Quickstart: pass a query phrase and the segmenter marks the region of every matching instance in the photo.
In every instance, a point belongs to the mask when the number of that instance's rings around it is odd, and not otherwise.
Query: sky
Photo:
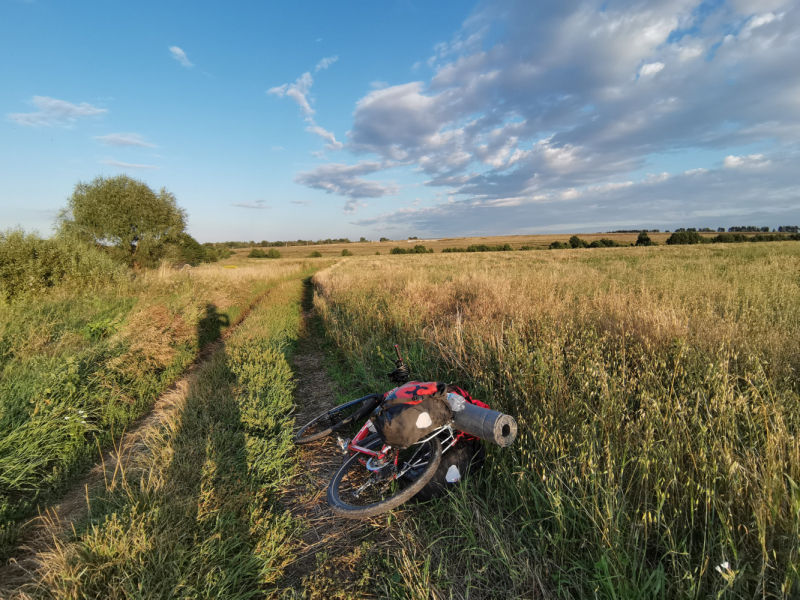
[[[79,182],[125,174],[173,193],[189,214],[188,231],[200,241],[437,237],[612,231],[617,229],[800,225],[800,2],[796,0],[521,1],[399,0],[329,2],[108,1],[0,0],[0,230],[17,226],[49,235],[56,215]]]

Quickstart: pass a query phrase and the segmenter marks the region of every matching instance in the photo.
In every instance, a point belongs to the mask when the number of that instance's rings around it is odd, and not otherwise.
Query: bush
[[[638,237],[636,242],[636,246],[651,246],[656,245],[649,237],[646,232],[641,232]]]
[[[281,258],[281,252],[274,248],[271,248],[266,254],[266,258],[275,259]]]
[[[590,245],[584,240],[580,238],[576,235],[573,235],[569,240],[569,244],[571,248],[585,248]]]
[[[601,238],[603,239],[593,241],[588,247],[591,248],[621,247],[622,245],[615,241],[607,238]]]
[[[395,247],[390,250],[390,254],[416,254],[433,253],[433,249],[428,249],[423,245],[416,245],[412,248],[407,248]]]
[[[262,250],[258,248],[253,248],[248,255],[249,258],[266,258],[267,254]]]
[[[552,242],[549,246],[549,249],[553,250],[554,249],[569,249],[572,247],[567,243],[559,241],[554,241],[556,242]]]
[[[381,252],[377,251],[376,250],[375,255],[380,255],[380,253]]]
[[[519,248],[520,251],[529,251],[534,249],[534,247],[529,245],[524,245]]]
[[[478,245],[471,245],[466,248],[446,248],[442,250],[443,253],[458,252],[479,252],[502,251],[514,251],[510,244],[492,246],[483,244]]]
[[[189,264],[195,266],[201,263],[216,262],[219,260],[219,254],[213,247],[199,244],[192,236],[186,233],[179,233],[175,241],[164,244],[164,249],[163,258],[169,262],[175,264]]]
[[[27,292],[40,293],[61,283],[72,282],[84,287],[113,281],[125,276],[126,270],[123,265],[115,261],[107,254],[93,245],[74,236],[62,235],[43,240],[37,233],[26,234],[22,229],[13,229],[0,233],[0,299],[8,300]]]
[[[348,249],[346,248],[342,250],[341,255],[342,256],[344,257],[349,256],[353,256],[353,253]]]
[[[704,243],[703,238],[695,231],[676,231],[666,240],[667,245],[683,245]]]
[[[309,255],[309,257],[313,258],[317,258],[322,257],[322,256],[321,252],[314,250],[316,251],[312,251]]]

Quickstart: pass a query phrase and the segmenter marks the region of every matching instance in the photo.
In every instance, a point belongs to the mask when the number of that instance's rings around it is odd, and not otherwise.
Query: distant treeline
[[[471,245],[465,248],[461,247],[455,247],[445,248],[441,251],[444,253],[471,252],[481,252],[504,251],[514,251],[510,244],[498,245],[493,246],[489,245],[481,244],[479,245]]]
[[[627,234],[632,233],[660,233],[660,229],[634,229],[630,230],[615,230],[607,233],[623,233]]]
[[[767,234],[759,233],[753,236],[746,236],[739,233],[721,233],[713,238],[701,236],[697,231],[691,230],[677,231],[667,239],[666,244],[671,245],[701,244],[716,243],[770,242],[779,241],[800,241],[800,233],[792,233],[785,235],[783,233],[771,234]]]
[[[557,241],[550,244],[549,249],[567,249],[590,248],[596,248],[619,247],[626,246],[635,244],[622,244],[614,240],[603,238],[599,240],[595,240],[590,243],[574,234],[567,243],[563,242]],[[650,239],[646,232],[641,232],[636,245],[655,245]]]
[[[435,251],[431,248],[429,249],[422,245],[417,244],[412,248],[407,248],[397,247],[390,249],[390,254],[417,254],[432,253]]]

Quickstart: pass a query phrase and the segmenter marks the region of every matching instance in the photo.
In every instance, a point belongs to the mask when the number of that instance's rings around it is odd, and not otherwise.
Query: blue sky
[[[800,224],[800,8],[796,1],[764,0],[616,2],[422,1],[247,3],[192,2],[130,3],[0,0],[0,229],[17,225],[45,232],[77,182],[124,173],[172,191],[189,213],[189,231],[201,241],[474,235],[590,231],[646,227]]]

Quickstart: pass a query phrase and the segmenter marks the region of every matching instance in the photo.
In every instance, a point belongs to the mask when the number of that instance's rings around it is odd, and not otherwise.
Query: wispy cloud
[[[317,135],[328,142],[326,148],[334,151],[342,149],[343,144],[335,139],[335,135],[331,132],[312,122],[313,123],[306,128],[306,131]]]
[[[113,133],[102,136],[96,136],[93,138],[103,145],[119,147],[129,146],[153,148],[157,145],[145,141],[139,134],[133,133]]]
[[[278,86],[269,89],[267,93],[281,97],[288,96],[297,103],[303,113],[307,117],[311,117],[315,112],[311,107],[308,99],[308,95],[313,84],[313,79],[310,73],[306,72],[299,77],[294,84],[285,84]]]
[[[185,52],[180,47],[176,46],[169,47],[169,51],[174,59],[178,61],[182,66],[189,68],[193,67],[194,65],[188,58]]]
[[[300,205],[309,206],[311,205],[311,201],[307,200],[292,200],[291,203],[294,204]]]
[[[360,200],[366,198],[378,198],[389,195],[397,195],[399,191],[399,186],[393,182],[384,182],[367,180],[361,177],[387,168],[385,164],[377,162],[363,161],[353,165],[330,163],[322,165],[310,171],[298,173],[294,181],[306,186],[349,198],[345,205],[345,211],[350,212],[363,205]]]
[[[231,206],[242,208],[251,209],[265,209],[272,208],[266,204],[266,200],[260,199],[260,200],[240,202],[238,203],[232,203]]]
[[[127,163],[109,159],[101,161],[101,162],[108,165],[126,169],[136,169],[153,170],[157,170],[161,169],[161,167],[153,165],[138,164],[132,163]]]
[[[315,67],[315,72],[328,68],[338,60],[338,56],[332,56],[323,58]]]
[[[45,127],[61,125],[68,125],[75,122],[78,118],[96,116],[108,113],[107,109],[99,108],[85,102],[78,105],[62,100],[40,96],[33,96],[31,102],[39,111],[28,113],[14,113],[7,115],[10,119],[21,125],[31,127]]]

